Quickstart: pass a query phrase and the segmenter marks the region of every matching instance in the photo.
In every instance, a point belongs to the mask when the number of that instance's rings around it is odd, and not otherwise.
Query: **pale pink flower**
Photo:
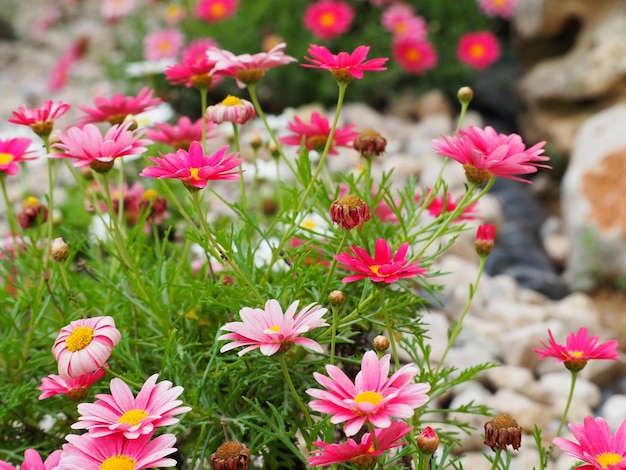
[[[136,0],[102,0],[101,7],[101,13],[104,19],[108,22],[113,23],[118,21],[131,14],[136,9]]]
[[[100,96],[94,98],[94,103],[95,107],[81,106],[77,107],[88,115],[81,117],[79,121],[81,125],[86,123],[107,122],[111,124],[119,124],[125,121],[127,117],[145,112],[145,111],[162,103],[161,99],[153,97],[155,91],[145,86],[136,96],[125,96],[120,93],[114,94],[110,99]]]
[[[171,84],[176,85],[184,84],[187,87],[206,88],[210,88],[216,85],[219,81],[219,77],[215,77],[212,73],[215,63],[209,59],[206,53],[210,48],[217,47],[217,43],[213,40],[209,38],[204,38],[193,41],[183,52],[181,62],[170,66],[165,71],[166,78]]]
[[[218,124],[225,122],[229,122],[237,124],[245,124],[250,120],[256,118],[256,111],[253,104],[249,101],[230,95],[228,95],[224,100],[216,105],[209,106],[206,111],[205,116],[209,121]]]
[[[200,0],[195,9],[195,17],[208,23],[216,23],[227,19],[233,16],[237,12],[238,6],[238,0]]]
[[[426,40],[427,36],[427,24],[423,17],[415,15],[412,7],[406,4],[400,3],[392,5],[384,11],[381,17],[381,23],[384,29],[392,33],[394,37],[410,36],[415,40]]]
[[[303,21],[304,27],[314,35],[317,39],[326,40],[337,37],[348,31],[354,18],[355,13],[352,7],[347,3],[343,1],[333,0],[319,0],[308,5],[304,12]]]
[[[113,348],[121,340],[121,334],[115,326],[114,318],[108,316],[95,317],[77,320],[62,328],[52,348],[52,352],[58,363],[59,376],[66,380],[79,377],[103,366],[110,356]]]
[[[174,26],[180,24],[184,20],[186,16],[186,12],[185,8],[181,5],[177,3],[170,3],[164,6],[163,16],[165,23],[169,26]]]
[[[459,61],[475,69],[480,71],[484,70],[494,63],[499,59],[501,51],[498,39],[494,34],[488,31],[480,31],[476,32],[469,32],[462,35],[457,45],[457,56]]]
[[[304,57],[310,64],[300,64],[304,67],[311,68],[317,68],[330,71],[337,80],[346,82],[353,78],[362,80],[364,71],[383,71],[387,69],[384,66],[388,58],[377,58],[365,61],[370,48],[369,46],[358,46],[352,53],[344,52],[340,52],[336,55],[331,53],[326,47],[312,44],[307,51],[312,58]]]
[[[75,64],[79,60],[84,56],[87,51],[89,44],[89,38],[85,36],[80,36],[72,42],[72,43],[57,61],[50,72],[47,83],[47,89],[51,92],[55,92],[60,90],[66,85],[69,80],[71,71]]]
[[[184,44],[184,35],[176,29],[172,28],[167,28],[154,31],[146,36],[144,40],[144,59],[150,61],[157,61],[163,59],[168,59],[177,57]]]
[[[388,374],[390,369],[390,355],[385,355],[379,360],[375,351],[367,351],[363,357],[360,371],[352,382],[339,367],[332,365],[325,366],[329,377],[314,372],[314,379],[326,389],[309,389],[305,392],[317,400],[310,401],[310,406],[313,410],[332,415],[329,422],[336,424],[345,422],[344,432],[348,437],[356,434],[364,424],[369,423],[378,428],[388,428],[392,423],[391,418],[411,418],[415,409],[425,404],[428,400],[427,393],[430,389],[430,385],[421,383],[411,383],[420,370],[415,364],[404,365],[389,378]]]
[[[181,149],[188,150],[192,141],[202,141],[202,117],[192,123],[188,116],[182,116],[174,126],[167,123],[154,123],[155,129],[147,128],[145,131],[148,138],[154,141],[166,144],[172,147],[176,150]],[[207,139],[214,136],[210,134],[218,125],[212,122],[206,122]]]
[[[297,116],[286,126],[294,135],[284,136],[279,138],[280,142],[287,145],[300,146],[302,141],[302,137],[305,137],[304,145],[309,150],[323,151],[329,138],[331,129],[329,120],[316,112],[312,112],[309,124],[305,123]],[[330,155],[338,155],[336,147],[349,147],[359,133],[353,130],[355,125],[351,124],[343,127],[337,127],[334,132],[333,139],[329,152]]]
[[[395,60],[404,71],[419,75],[423,74],[437,65],[438,59],[437,52],[430,41],[410,36],[399,36],[393,39],[392,48],[392,53]]]
[[[75,401],[80,400],[85,397],[88,391],[89,387],[102,378],[106,374],[105,365],[102,367],[92,372],[87,373],[71,379],[65,379],[57,375],[52,374],[42,378],[42,383],[37,389],[43,391],[37,399],[42,400],[57,395],[62,394]]]
[[[478,0],[478,4],[481,10],[488,16],[497,16],[502,18],[507,19],[511,18],[515,11],[517,4],[517,0]]]
[[[268,356],[288,349],[294,344],[298,344],[308,349],[322,353],[322,347],[312,339],[301,337],[301,335],[319,327],[328,326],[322,317],[327,312],[327,308],[321,308],[314,303],[310,304],[296,313],[299,301],[293,302],[284,313],[277,300],[271,299],[266,302],[264,309],[244,307],[239,311],[242,322],[231,322],[224,325],[221,330],[230,332],[220,336],[217,340],[234,340],[221,347],[220,352],[228,351],[241,346],[247,346],[237,354],[241,356],[254,349],[259,349],[263,355]]]
[[[54,102],[51,100],[45,100],[41,107],[30,109],[26,106],[21,106],[16,110],[12,112],[13,117],[7,120],[9,122],[30,127],[38,136],[46,136],[50,134],[54,125],[54,121],[66,113],[69,109],[71,105],[61,102]]]
[[[17,138],[4,139],[0,139],[0,176],[5,175],[16,175],[19,171],[18,163],[29,160],[32,160],[38,158],[35,156],[30,156],[32,152],[28,150],[32,143],[31,139],[27,138]]]
[[[44,462],[37,451],[33,449],[27,449],[24,453],[24,462],[18,467],[12,465],[7,462],[0,460],[0,470],[16,470],[19,468],[22,470],[51,470],[58,466],[62,453],[61,449],[52,452]]]

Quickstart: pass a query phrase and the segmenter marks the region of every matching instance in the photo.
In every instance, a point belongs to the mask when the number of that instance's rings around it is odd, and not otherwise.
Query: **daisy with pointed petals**
[[[66,113],[69,109],[71,105],[61,102],[54,102],[51,100],[45,100],[40,108],[30,109],[25,106],[21,106],[16,110],[12,112],[13,116],[7,121],[9,122],[30,127],[38,136],[48,136],[51,132],[54,125],[54,121]]]
[[[431,42],[424,38],[415,37],[407,35],[395,37],[392,43],[392,56],[404,71],[418,75],[422,75],[429,70],[434,68],[438,62],[437,52]]]
[[[357,273],[346,277],[341,281],[347,283],[357,281],[363,279],[368,278],[373,282],[393,283],[402,278],[414,277],[425,273],[426,269],[418,266],[417,263],[411,263],[405,258],[409,247],[409,243],[403,243],[394,256],[392,252],[391,248],[385,240],[380,238],[376,241],[374,258],[371,257],[368,252],[359,246],[353,245],[351,249],[352,253],[341,253],[334,256],[337,261],[344,265],[342,269],[349,270]]]
[[[182,149],[177,150],[175,154],[163,154],[159,152],[161,158],[149,157],[158,166],[146,167],[139,175],[146,177],[180,179],[189,190],[198,190],[204,188],[210,180],[235,180],[243,170],[235,170],[243,162],[238,153],[227,153],[228,146],[223,147],[212,155],[205,155],[202,146],[197,140],[190,144],[189,151]]]
[[[63,445],[63,451],[59,466],[54,470],[139,470],[151,468],[172,467],[176,466],[176,460],[165,457],[175,452],[176,437],[172,434],[161,435],[151,440],[151,435],[143,435],[135,439],[130,440],[123,437],[120,433],[98,438],[93,437],[89,433],[81,435],[69,435],[65,437],[69,443]]]
[[[28,149],[32,143],[31,139],[27,138],[12,138],[10,139],[0,139],[0,177],[4,174],[9,175],[14,175],[18,173],[19,169],[18,163],[29,160],[33,160],[37,158],[36,156],[30,156],[31,152]]]
[[[62,328],[52,348],[52,352],[58,363],[58,369],[60,377],[66,380],[76,378],[102,367],[110,357],[113,347],[121,340],[121,334],[115,326],[114,318],[108,316],[95,317],[77,320]]]
[[[329,0],[322,0],[308,4],[304,12],[303,21],[304,27],[314,35],[317,39],[326,40],[337,37],[348,31],[355,15],[353,8],[347,3],[343,1]]]
[[[204,21],[210,24],[219,22],[227,19],[233,16],[237,12],[238,6],[238,0],[200,0],[195,9],[195,16],[199,19]]]
[[[488,31],[466,32],[460,39],[457,46],[457,56],[460,62],[473,68],[480,71],[484,70],[497,61],[500,57],[501,51],[498,39],[494,34]]]
[[[266,302],[264,309],[244,307],[239,311],[242,322],[229,322],[220,329],[230,332],[220,336],[217,340],[234,340],[222,347],[219,352],[225,352],[241,346],[247,346],[237,354],[241,356],[254,349],[259,349],[263,355],[269,356],[288,349],[294,344],[298,344],[308,349],[322,353],[322,348],[316,341],[300,336],[313,329],[329,325],[321,318],[327,312],[327,308],[321,308],[315,303],[310,304],[297,312],[299,301],[293,302],[284,313],[277,300],[271,299]]]
[[[442,140],[432,140],[432,146],[437,154],[456,160],[463,165],[467,179],[474,184],[484,184],[493,177],[502,177],[531,184],[533,183],[516,175],[536,173],[538,168],[552,168],[542,162],[548,161],[549,157],[541,155],[544,151],[545,142],[541,142],[527,149],[520,136],[516,134],[505,135],[497,133],[492,127],[488,126],[482,129],[471,126],[460,129],[451,137],[442,136]]]
[[[136,96],[125,96],[119,93],[114,95],[109,99],[99,96],[94,99],[94,103],[95,107],[77,106],[80,110],[87,114],[79,119],[80,124],[103,122],[108,122],[111,124],[121,124],[128,116],[141,113],[152,107],[156,106],[162,103],[161,99],[153,97],[154,91],[145,86]]]
[[[146,36],[144,40],[144,59],[148,61],[156,61],[164,59],[173,58],[177,57],[184,44],[184,36],[181,32],[174,28],[161,29],[156,30]]]
[[[326,365],[327,376],[314,372],[314,379],[326,389],[309,389],[305,392],[316,399],[309,403],[313,410],[331,415],[331,424],[346,423],[343,430],[348,437],[356,434],[364,424],[369,423],[378,428],[388,428],[392,423],[391,418],[411,418],[415,409],[425,404],[428,400],[427,392],[431,389],[428,384],[410,383],[419,371],[416,365],[409,364],[402,367],[390,377],[388,377],[391,355],[385,355],[379,360],[375,351],[367,351],[363,357],[360,371],[355,378],[354,384],[336,365]]]
[[[433,217],[439,217],[441,214],[454,212],[456,210],[458,202],[460,198],[456,198],[448,193],[448,194],[435,197],[429,204],[427,208],[429,214]],[[455,220],[455,222],[460,222],[474,220],[478,217],[476,210],[477,202],[466,207],[462,212]],[[417,194],[415,198],[416,203],[420,201],[421,196]],[[428,194],[424,197],[428,200]]]
[[[315,455],[308,458],[308,463],[312,466],[328,466],[344,462],[376,462],[379,456],[389,449],[408,444],[408,442],[397,442],[403,437],[410,432],[413,428],[402,421],[393,421],[388,428],[380,429],[375,429],[373,433],[365,433],[361,438],[359,443],[348,437],[346,444],[331,444],[321,441],[314,441],[313,445],[322,448],[312,451]]]
[[[605,419],[601,417],[594,418],[587,415],[584,419],[583,425],[572,423],[568,426],[576,441],[572,441],[557,436],[553,441],[555,445],[572,456],[586,463],[573,468],[575,470],[616,470],[626,468],[626,422],[624,420],[613,435]]]
[[[61,449],[52,452],[44,462],[37,451],[33,449],[27,449],[24,453],[24,460],[20,467],[13,466],[7,462],[0,460],[0,470],[15,470],[19,468],[23,470],[51,470],[58,466],[62,453]]]
[[[300,146],[303,135],[305,138],[305,146],[309,151],[314,150],[321,153],[325,148],[331,128],[329,120],[316,112],[312,112],[309,124],[304,123],[299,117],[295,116],[293,121],[289,123],[287,127],[294,135],[286,136],[279,138],[280,142],[287,145]],[[339,155],[335,147],[350,147],[353,140],[360,134],[352,129],[356,126],[352,124],[344,127],[337,127],[333,136],[333,141],[329,151],[329,155]]]
[[[406,36],[411,37],[417,40],[426,40],[427,36],[427,24],[423,17],[415,15],[412,7],[406,4],[401,3],[397,3],[392,5],[384,11],[381,17],[381,23],[384,29],[392,33],[393,37],[401,37]]]
[[[175,125],[164,123],[154,123],[155,129],[146,129],[146,136],[153,141],[163,143],[172,147],[176,150],[181,149],[188,150],[192,142],[202,140],[202,117],[192,123],[188,116],[182,116]],[[218,125],[210,121],[206,123],[207,139],[215,136],[210,134]]]
[[[47,377],[42,378],[42,382],[38,389],[42,391],[38,399],[42,400],[56,395],[63,394],[74,401],[78,401],[84,398],[88,391],[89,387],[102,378],[106,374],[105,365],[102,367],[92,372],[89,372],[73,379],[64,379],[57,375],[52,374]]]
[[[331,53],[326,47],[312,44],[307,51],[311,57],[304,57],[310,64],[301,64],[301,66],[309,68],[316,68],[328,70],[332,73],[336,80],[346,82],[352,79],[362,79],[365,71],[381,71],[386,70],[385,64],[389,58],[377,58],[369,60],[365,60],[371,47],[362,45],[357,47],[352,53],[344,52],[340,52],[336,55]]]
[[[183,84],[188,88],[193,86],[197,88],[211,88],[219,82],[219,77],[215,77],[212,72],[215,65],[214,61],[209,60],[206,54],[207,50],[213,47],[217,47],[217,43],[213,40],[208,38],[204,38],[192,42],[183,52],[181,62],[170,66],[165,71],[166,79],[173,85],[178,85]]]
[[[505,19],[509,19],[515,11],[517,4],[517,0],[478,0],[479,8],[488,16],[498,16]]]

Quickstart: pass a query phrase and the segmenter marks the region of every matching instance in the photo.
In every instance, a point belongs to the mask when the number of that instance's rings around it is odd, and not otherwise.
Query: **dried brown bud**
[[[383,335],[379,335],[374,338],[373,343],[374,349],[378,352],[385,352],[390,346],[390,342],[389,338]]]
[[[63,238],[59,237],[54,239],[51,245],[50,249],[50,253],[53,259],[58,262],[62,262],[66,261],[69,255],[69,246],[64,242]]]
[[[22,207],[22,211],[17,214],[18,224],[24,229],[35,227],[38,224],[46,222],[48,218],[48,209],[45,205],[41,204],[37,198],[33,197],[28,197],[23,202]]]
[[[387,142],[385,138],[381,136],[378,132],[372,129],[368,129],[360,133],[361,134],[353,141],[353,147],[360,152],[362,156],[366,157],[374,155],[378,156],[385,152]]]
[[[518,450],[521,444],[522,429],[515,420],[509,414],[502,414],[485,423],[484,427],[485,433],[485,437],[484,444],[491,447],[493,451],[498,448],[504,451],[509,444],[513,449]]]
[[[211,454],[211,463],[214,470],[247,470],[249,466],[249,457],[250,451],[245,445],[237,442],[229,441],[219,446],[215,453]]]
[[[365,222],[371,219],[371,214],[369,205],[364,201],[358,197],[353,195],[348,195],[333,202],[330,208],[330,216],[332,221],[337,224],[343,229],[350,230],[357,226],[360,230]]]
[[[335,291],[330,292],[328,298],[329,302],[331,306],[338,307],[342,305],[345,301],[346,297],[344,293],[342,291],[338,290],[333,290]]]

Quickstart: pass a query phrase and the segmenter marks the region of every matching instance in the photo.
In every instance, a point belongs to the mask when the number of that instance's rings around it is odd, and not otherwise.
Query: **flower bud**
[[[437,450],[439,443],[439,438],[435,430],[431,426],[426,426],[421,433],[417,436],[416,441],[419,449],[422,453],[427,454],[433,454]]]
[[[474,94],[473,89],[467,86],[464,86],[459,89],[457,93],[457,97],[462,105],[466,105],[470,103],[473,98]]]
[[[247,470],[249,466],[249,457],[250,451],[245,445],[237,442],[229,441],[219,446],[215,453],[211,454],[211,463],[214,470]]]
[[[58,262],[62,262],[66,261],[69,255],[69,246],[64,242],[63,238],[59,237],[54,239],[51,245],[50,249],[50,253],[53,259]]]
[[[492,250],[494,246],[495,234],[495,225],[491,224],[481,224],[477,229],[475,241],[475,249],[477,254],[482,257],[484,256],[488,256]]]
[[[334,307],[338,307],[342,305],[345,301],[346,297],[344,293],[342,291],[338,290],[333,290],[335,291],[330,292],[328,298],[330,304]]]
[[[367,157],[374,155],[379,156],[385,151],[387,142],[385,138],[381,136],[378,132],[372,129],[367,129],[359,134],[353,142],[353,147],[360,152],[362,156]]]
[[[516,450],[520,447],[521,443],[522,429],[515,420],[509,414],[502,414],[489,421],[484,424],[485,436],[484,444],[490,446],[494,450],[498,448],[505,451],[509,444]]]
[[[261,137],[258,132],[253,132],[251,136],[250,135],[249,143],[253,150],[257,150],[262,146],[263,142],[262,138]]]
[[[381,353],[386,351],[390,346],[390,339],[383,335],[379,335],[374,338],[373,343],[374,348],[376,351]]]
[[[279,150],[277,145],[274,141],[270,141],[268,144],[268,150],[271,156],[276,159],[280,157],[280,150]]]
[[[371,214],[369,205],[359,197],[352,195],[347,195],[333,202],[330,208],[330,217],[333,222],[339,225],[339,227],[348,230],[358,227],[360,230],[365,222],[371,219]]]

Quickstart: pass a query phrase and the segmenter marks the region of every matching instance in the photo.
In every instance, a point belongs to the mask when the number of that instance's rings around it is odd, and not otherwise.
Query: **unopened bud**
[[[378,352],[385,352],[390,346],[390,342],[389,338],[383,335],[379,335],[374,338],[373,343],[374,349]]]
[[[214,470],[247,470],[249,466],[249,457],[250,451],[245,445],[237,442],[230,441],[219,446],[215,453],[211,454],[211,463]]]
[[[63,238],[59,237],[54,239],[51,245],[50,252],[53,259],[58,262],[62,262],[66,261],[69,255],[69,246],[64,242]]]
[[[417,436],[416,441],[419,449],[422,453],[427,454],[433,454],[437,449],[439,445],[439,438],[435,430],[429,426],[426,426],[421,433]]]
[[[470,103],[473,98],[474,94],[474,93],[471,87],[465,86],[459,89],[457,93],[457,97],[461,103],[462,105],[466,105]]]
[[[253,150],[257,150],[262,146],[263,142],[263,141],[258,132],[255,132],[250,136],[249,143]]]
[[[475,247],[476,253],[480,256],[488,256],[493,249],[495,241],[495,225],[491,224],[481,224],[477,229],[475,241]]]
[[[338,307],[342,305],[345,301],[346,297],[344,293],[342,291],[338,290],[333,290],[335,291],[330,292],[328,298],[329,302],[331,306]]]
[[[272,141],[268,143],[268,152],[269,150],[271,156],[276,159],[280,157],[280,152],[278,148],[278,147],[274,141]]]

